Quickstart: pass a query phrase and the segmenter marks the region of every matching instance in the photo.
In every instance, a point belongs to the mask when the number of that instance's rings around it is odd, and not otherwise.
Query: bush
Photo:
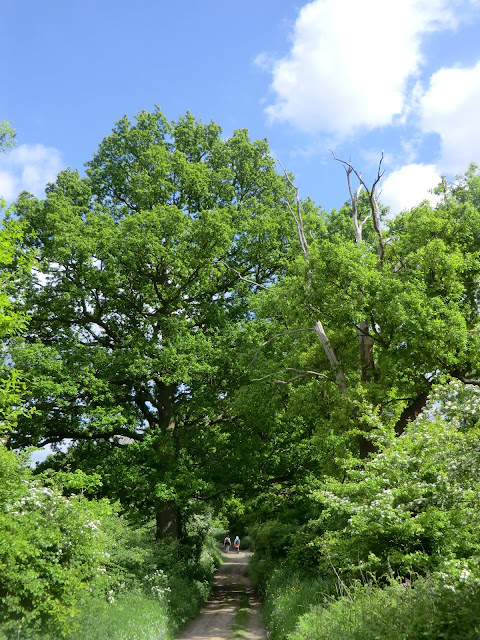
[[[153,523],[132,528],[108,501],[87,500],[80,495],[65,497],[55,485],[55,477],[50,478],[52,486],[45,487],[26,465],[26,459],[0,447],[0,640],[77,638],[76,629],[81,628],[78,637],[112,638],[161,637],[150,634],[164,628],[172,635],[198,612],[208,595],[219,553],[202,519],[188,527],[193,537],[185,544],[169,539],[156,542]],[[129,635],[120,634],[120,619],[129,620]],[[96,621],[97,617],[103,626],[101,632]]]
[[[251,528],[256,556],[251,564],[252,574],[265,598],[265,612],[272,639],[361,638],[468,638],[480,637],[472,612],[478,608],[480,573],[477,560],[480,541],[480,430],[476,419],[480,398],[463,407],[466,417],[446,421],[441,418],[432,419],[433,409],[408,427],[402,437],[384,441],[379,453],[347,470],[342,481],[326,477],[311,493],[312,504],[316,503],[317,515],[294,531],[288,525],[272,521]],[[406,627],[401,619],[412,616],[424,621],[426,636],[411,622]],[[412,576],[417,578],[413,590],[398,585]],[[292,635],[296,620],[303,613],[300,628],[305,635]],[[368,582],[374,585],[352,588],[348,585]],[[310,604],[318,605],[312,614],[304,613]],[[452,617],[457,610],[461,613],[457,624]],[[351,600],[346,594],[346,588],[353,594]],[[448,392],[459,395],[458,388]]]
[[[292,543],[292,537],[298,529],[297,525],[283,523],[277,520],[271,520],[260,524],[252,525],[249,529],[249,537],[255,553],[263,558],[278,559],[286,557],[291,549]]]
[[[328,595],[332,590],[332,584],[326,579],[322,579],[318,574],[293,571],[289,563],[262,558],[255,554],[250,562],[249,572],[264,601],[263,613],[269,632],[269,640],[283,640],[288,634],[294,630],[299,618],[309,610],[312,604],[327,602]]]
[[[321,514],[319,518],[306,524],[297,535],[292,535],[289,556],[292,560],[301,558],[303,565],[314,563],[323,574],[331,573],[333,566],[346,582],[372,575],[378,579],[384,575],[404,576],[413,573],[424,575],[441,570],[445,563],[476,557],[480,546],[480,520],[478,516],[480,505],[480,431],[477,426],[464,431],[452,422],[417,420],[403,435],[365,463],[363,468],[350,469],[344,481],[329,480],[313,494]]]
[[[91,503],[80,497],[68,499],[55,489],[46,487],[33,479],[24,459],[0,445],[0,627],[5,637],[26,637],[25,632],[44,632],[62,635],[72,629],[79,603],[87,597],[90,589],[97,580],[105,581],[98,569],[105,564],[108,540],[100,525],[100,519],[111,510],[107,502]]]

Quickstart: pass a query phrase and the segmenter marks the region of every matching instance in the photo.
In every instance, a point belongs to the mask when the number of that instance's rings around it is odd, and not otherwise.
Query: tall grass
[[[251,565],[250,574],[264,599],[263,614],[267,626],[269,630],[269,640],[285,640],[290,632],[294,631],[300,617],[309,611],[312,605],[328,602],[328,594],[331,589],[331,584],[317,576],[308,575],[292,571],[291,567],[266,560],[255,561],[255,556]]]
[[[445,585],[431,579],[419,579],[410,588],[395,582],[383,587],[373,584],[362,585],[351,589],[348,596],[344,596],[325,605],[316,605],[299,619],[296,629],[284,636],[288,640],[416,640],[420,638],[426,640],[436,640],[440,638],[455,640],[478,640],[480,636],[480,589],[479,585]]]
[[[448,638],[455,640],[478,640],[480,636],[480,589],[478,585],[457,586],[441,584],[430,579],[420,579],[410,589],[398,583],[393,583],[383,588],[373,585],[365,585],[351,591],[351,598],[343,597],[325,607],[315,607],[300,619],[296,631],[287,636],[288,640],[378,640],[408,640]]]
[[[96,599],[89,601],[83,610],[79,618],[79,630],[68,639],[71,640],[172,640],[175,629],[169,616],[166,604],[137,592],[131,592],[120,597],[114,603],[110,603]]]
[[[78,629],[68,640],[172,640],[186,623],[197,615],[209,594],[209,582],[192,581],[182,577],[176,576],[169,580],[169,586],[159,596],[149,595],[140,590],[131,590],[116,596],[112,603],[99,598],[92,598],[84,604],[77,619]]]
[[[253,560],[251,575],[258,585],[264,601],[264,618],[269,631],[269,640],[420,640],[436,640],[440,638],[455,640],[480,640],[480,579],[473,573],[464,572],[455,578],[444,573],[434,574],[428,578],[419,578],[411,583],[392,580],[386,583],[373,582],[353,585],[339,585],[334,575],[331,581],[308,573],[294,573],[286,563],[280,564],[269,559]]]

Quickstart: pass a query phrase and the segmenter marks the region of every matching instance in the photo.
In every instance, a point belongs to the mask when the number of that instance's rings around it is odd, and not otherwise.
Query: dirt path
[[[232,552],[228,554],[223,554],[224,562],[215,574],[214,584],[211,596],[200,616],[195,620],[178,636],[178,640],[230,640],[232,636],[232,628],[241,598],[246,594],[249,603],[248,616],[248,628],[237,637],[243,640],[264,640],[266,636],[266,630],[262,623],[260,613],[260,604],[257,599],[251,582],[247,575],[248,569],[248,553],[240,551],[240,553]]]

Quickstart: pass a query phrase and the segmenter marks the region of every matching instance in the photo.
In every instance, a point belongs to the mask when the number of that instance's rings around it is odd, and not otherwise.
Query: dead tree
[[[314,330],[320,341],[331,367],[335,373],[337,384],[341,392],[345,393],[347,389],[347,382],[337,357],[333,349],[320,319],[315,322]],[[296,208],[295,212],[288,201],[286,201],[288,208],[296,223],[299,240],[307,269],[309,268],[309,249],[305,234],[301,210],[301,203],[299,195],[299,188],[293,183],[286,170],[279,160],[277,160],[284,172],[285,177],[288,182],[295,191]],[[307,289],[311,284],[309,274],[307,281]]]

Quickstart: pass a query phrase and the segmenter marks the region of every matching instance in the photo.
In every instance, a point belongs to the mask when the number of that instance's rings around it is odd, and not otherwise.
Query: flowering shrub
[[[91,503],[79,497],[66,498],[56,489],[43,486],[35,480],[21,458],[0,444],[0,627],[3,633],[16,638],[24,630],[54,631],[60,635],[71,628],[80,602],[89,595],[94,583],[107,580],[102,570],[105,564],[107,539],[100,526],[100,518],[110,509],[106,503]]]
[[[168,575],[161,569],[157,569],[151,574],[144,576],[143,583],[144,581],[144,591],[156,599],[164,602],[166,594],[170,593],[171,589],[168,585]]]
[[[284,554],[274,554],[270,540],[281,541],[289,526],[273,521],[252,528],[257,556],[252,564],[254,577],[265,596],[265,610],[272,640],[311,640],[323,638],[345,640],[382,638],[388,640],[449,637],[454,638],[479,638],[478,609],[480,602],[480,394],[478,389],[453,382],[434,389],[422,415],[399,438],[389,437],[387,430],[377,429],[379,452],[363,463],[347,460],[344,479],[321,479],[311,495],[319,515],[288,535],[288,544],[283,546]]]
[[[454,566],[466,567],[471,561],[475,566],[480,544],[480,430],[477,424],[480,400],[476,392],[450,385],[442,394],[434,395],[429,409],[401,435],[359,469],[350,469],[344,482],[329,480],[323,488],[314,494],[322,510],[322,516],[309,528],[317,534],[308,543],[311,553],[316,554],[325,571],[336,570],[351,577],[360,577],[370,573],[379,576],[383,574],[407,575],[412,572],[424,575],[435,570],[451,572]],[[452,394],[456,397],[457,410],[451,417],[447,414]],[[459,404],[459,393],[464,395]]]

